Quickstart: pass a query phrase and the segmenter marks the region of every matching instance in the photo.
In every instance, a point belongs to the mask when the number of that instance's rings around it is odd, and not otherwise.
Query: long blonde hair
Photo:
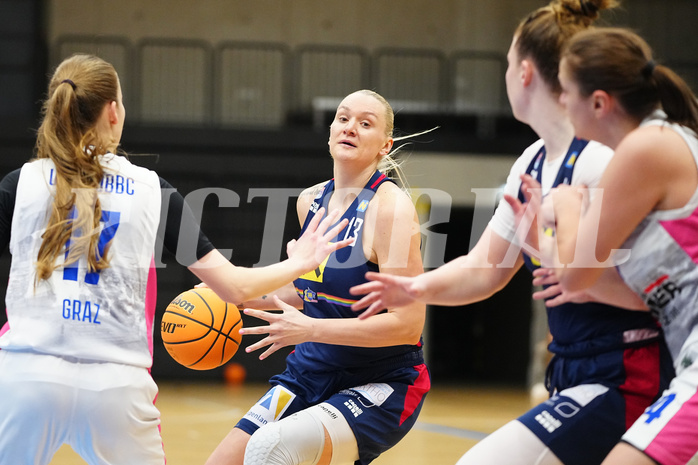
[[[402,187],[406,190],[409,188],[406,177],[401,167],[403,160],[397,158],[397,155],[406,144],[402,144],[394,148],[380,160],[377,169],[392,179],[397,180]],[[371,90],[364,89],[356,92],[365,95],[371,96],[380,102],[385,109],[385,113],[386,124],[385,133],[386,137],[392,138],[395,142],[415,137],[435,130],[436,128],[431,129],[417,133],[396,137],[394,135],[394,111],[389,103],[383,96],[376,92]]]
[[[95,126],[106,105],[117,99],[119,85],[117,73],[112,65],[97,57],[89,55],[74,55],[61,63],[54,72],[48,88],[48,94],[42,109],[42,121],[38,131],[35,149],[37,159],[49,158],[55,164],[55,192],[47,228],[43,235],[36,265],[37,281],[47,279],[57,267],[56,262],[59,256],[66,254],[64,265],[70,265],[85,255],[90,273],[110,266],[106,256],[108,247],[100,257],[97,245],[99,237],[96,233],[101,217],[101,205],[96,192],[104,174],[99,157],[107,152],[107,148],[113,141],[104,140]]]

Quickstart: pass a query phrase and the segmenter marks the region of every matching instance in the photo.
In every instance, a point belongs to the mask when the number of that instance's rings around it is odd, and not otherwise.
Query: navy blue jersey
[[[647,312],[627,310],[596,302],[586,303],[567,303],[554,307],[547,307],[548,323],[553,340],[548,349],[554,354],[569,358],[592,357],[605,353],[633,347],[645,346],[663,338],[655,319]],[[548,371],[550,388],[560,390],[582,383],[599,383],[610,386],[623,384],[626,380],[626,374],[621,360],[612,357],[611,365],[617,364],[616,370],[611,367],[590,366],[586,361],[583,369],[577,365],[573,370],[563,369],[553,370],[552,366],[557,364],[571,367],[558,359],[552,361]],[[575,138],[570,146],[556,177],[552,187],[570,183],[576,162],[583,154],[588,141]],[[525,172],[540,181],[542,177],[542,168],[546,153],[544,145],[532,160]],[[541,266],[536,260],[524,254],[525,265],[532,271]],[[520,191],[518,199],[523,200],[523,195]]]
[[[357,299],[348,292],[351,287],[366,282],[365,275],[366,271],[378,271],[378,265],[367,260],[363,251],[363,227],[365,214],[369,203],[379,186],[389,179],[377,170],[363,189],[338,221],[346,217],[349,221],[347,227],[338,234],[337,239],[355,238],[354,244],[333,253],[314,271],[305,274],[293,282],[296,290],[304,302],[304,313],[313,318],[356,318],[359,312],[354,312],[350,307]],[[421,345],[404,345],[375,348],[355,347],[309,342],[296,345],[295,355],[288,363],[307,365],[306,369],[313,371],[339,368],[380,367],[393,368],[415,365],[415,352],[421,357]],[[314,200],[302,229],[301,234],[320,207],[327,208],[330,198],[335,192],[334,180],[330,180]]]
[[[667,386],[673,375],[671,359],[658,325],[648,312],[626,310],[616,307],[594,302],[581,303],[567,303],[554,307],[547,307],[549,329],[553,339],[548,348],[554,355],[547,369],[546,384],[553,396],[517,419],[532,431],[565,465],[587,465],[600,463],[620,439],[625,431],[659,395]],[[587,145],[586,141],[575,139],[570,146],[555,179],[552,187],[570,183],[575,165]],[[526,172],[541,181],[546,147],[542,147],[530,163]],[[524,255],[525,264],[532,271],[541,265],[536,260]],[[518,198],[523,201],[521,191]]]

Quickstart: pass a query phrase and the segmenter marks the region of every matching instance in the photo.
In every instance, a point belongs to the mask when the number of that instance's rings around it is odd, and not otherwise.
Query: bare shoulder
[[[412,222],[416,216],[416,210],[412,201],[409,195],[395,184],[391,182],[384,182],[376,192],[376,198],[379,202],[372,202],[371,206],[377,208],[376,216],[377,222],[388,221],[392,223],[403,220],[407,222]]]
[[[641,170],[649,172],[656,176],[665,171],[672,172],[679,166],[683,165],[687,162],[693,163],[689,147],[681,136],[674,130],[667,126],[657,126],[653,125],[638,128],[627,135],[617,147],[613,159],[620,165],[635,170]]]
[[[313,201],[323,192],[324,188],[328,181],[324,181],[313,186],[307,188],[302,191],[299,195],[296,206],[299,219],[301,224],[305,221],[305,217]]]

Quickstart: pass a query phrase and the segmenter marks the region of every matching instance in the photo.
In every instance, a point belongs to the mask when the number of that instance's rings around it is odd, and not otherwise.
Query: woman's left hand
[[[302,235],[296,240],[292,240],[287,246],[287,252],[289,256],[289,260],[293,260],[301,264],[301,269],[306,270],[305,272],[314,270],[333,252],[349,245],[355,240],[353,238],[332,242],[342,229],[344,229],[348,223],[347,218],[343,219],[331,228],[330,227],[342,214],[337,210],[331,211],[327,216],[323,218],[325,212],[324,208],[320,208],[313,218],[308,224]]]
[[[258,357],[261,361],[281,348],[294,345],[308,341],[313,327],[313,319],[305,315],[297,309],[274,296],[274,302],[283,313],[279,313],[249,309],[245,309],[243,313],[270,323],[262,326],[247,327],[240,330],[241,335],[253,335],[268,334],[265,338],[245,348],[247,353],[269,346],[267,350]]]

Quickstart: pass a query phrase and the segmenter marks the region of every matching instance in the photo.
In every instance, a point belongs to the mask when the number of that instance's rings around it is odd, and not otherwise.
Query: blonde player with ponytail
[[[182,263],[229,302],[240,302],[276,288],[317,267],[330,252],[347,245],[351,241],[330,242],[347,222],[328,228],[338,215],[330,214],[325,222],[313,221],[297,242],[289,259],[275,265],[254,269],[235,267],[218,252],[203,234],[181,195],[154,172],[132,164],[126,157],[116,155],[126,114],[117,73],[110,64],[94,56],[76,55],[61,62],[50,81],[36,144],[36,157],[0,181],[0,251],[9,244],[12,260],[6,298],[8,321],[0,340],[0,464],[47,465],[60,446],[67,442],[89,465],[164,465],[165,459],[159,428],[159,412],[153,404],[158,390],[148,371],[152,364],[152,338],[156,296],[154,258],[156,236],[160,228],[166,249],[176,254],[182,230],[193,237],[185,243],[196,243],[196,249],[183,254],[189,261]],[[168,208],[162,212],[165,198]]]

